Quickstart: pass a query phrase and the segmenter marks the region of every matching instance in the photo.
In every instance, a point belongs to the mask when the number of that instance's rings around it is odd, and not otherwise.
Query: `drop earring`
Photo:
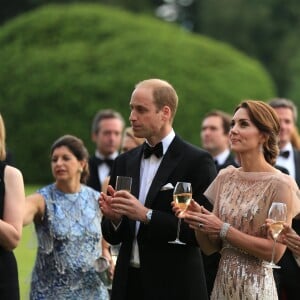
[[[259,150],[262,154],[264,151],[263,144],[260,144],[259,149]]]

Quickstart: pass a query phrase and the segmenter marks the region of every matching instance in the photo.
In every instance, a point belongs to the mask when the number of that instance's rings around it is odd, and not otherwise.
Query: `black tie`
[[[149,146],[145,141],[144,146],[144,158],[146,159],[150,157],[153,153],[157,158],[159,158],[163,156],[163,149],[162,142],[161,142],[157,144],[153,147]]]
[[[290,153],[290,151],[286,150],[288,151],[280,151],[279,157],[280,156],[281,156],[285,158],[288,158]]]
[[[108,168],[112,168],[113,162],[113,160],[108,158],[102,159],[98,157],[95,157],[95,160],[98,166],[99,166],[104,163],[105,163],[110,167]]]

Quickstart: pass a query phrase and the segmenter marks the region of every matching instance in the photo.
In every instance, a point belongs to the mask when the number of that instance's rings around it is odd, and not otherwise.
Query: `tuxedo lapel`
[[[127,176],[132,177],[133,179],[131,190],[131,194],[132,194],[138,198],[139,196],[140,176],[140,171],[141,159],[143,152],[143,148],[139,147],[138,151],[137,151],[132,155],[128,156],[126,167],[126,172]]]
[[[299,188],[300,186],[300,152],[295,150],[296,149],[293,149],[294,155],[295,171],[295,180],[297,183]]]
[[[172,172],[176,167],[184,154],[182,150],[182,144],[179,138],[176,136],[170,145],[167,151],[164,156],[151,185],[146,198],[145,206],[150,208],[156,196],[162,187],[163,183],[167,182],[169,177]]]
[[[131,189],[131,194],[135,196],[139,200],[140,172],[141,158],[143,153],[143,149],[144,148],[140,147],[132,155],[128,156],[127,160],[126,169],[126,176],[132,177],[133,179]],[[132,220],[129,219],[129,224],[131,233],[134,238],[135,235],[136,225],[136,221]]]
[[[94,156],[92,157],[91,157],[89,165],[90,176],[88,180],[88,185],[95,189],[95,190],[100,191],[101,189],[101,185],[98,172],[98,165],[97,165],[95,156]]]

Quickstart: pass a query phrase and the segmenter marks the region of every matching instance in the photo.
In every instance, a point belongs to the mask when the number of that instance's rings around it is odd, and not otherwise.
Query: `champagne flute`
[[[118,191],[121,190],[125,190],[129,192],[131,191],[132,179],[132,177],[122,176],[117,176],[116,181],[115,189]]]
[[[273,202],[269,210],[268,217],[268,218],[272,220],[272,222],[270,226],[271,233],[274,241],[273,244],[272,253],[272,257],[271,262],[267,263],[266,266],[270,268],[282,268],[274,263],[275,248],[277,239],[284,227],[283,225],[286,221],[287,215],[287,207],[285,203],[279,202]]]
[[[112,260],[114,264],[115,265],[116,265],[117,257],[119,253],[119,251],[121,244],[116,244],[118,245],[112,245],[111,244],[110,249]]]
[[[187,182],[177,182],[173,194],[173,198],[176,204],[180,209],[181,210],[180,214],[186,210],[192,198],[192,190],[191,183]],[[178,244],[185,245],[185,243],[181,241],[180,242],[179,236],[180,232],[181,220],[180,216],[178,221],[177,228],[177,235],[175,240],[173,241],[169,241],[169,243],[174,244]]]

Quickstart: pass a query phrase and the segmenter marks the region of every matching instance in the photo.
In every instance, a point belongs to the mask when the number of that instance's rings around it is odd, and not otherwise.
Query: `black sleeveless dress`
[[[20,300],[19,294],[18,273],[17,269],[17,265],[15,257],[12,251],[8,251],[4,249],[0,246],[0,300]],[[4,179],[4,175],[5,163],[0,162],[0,219],[3,220],[4,204],[4,198],[5,190]]]

